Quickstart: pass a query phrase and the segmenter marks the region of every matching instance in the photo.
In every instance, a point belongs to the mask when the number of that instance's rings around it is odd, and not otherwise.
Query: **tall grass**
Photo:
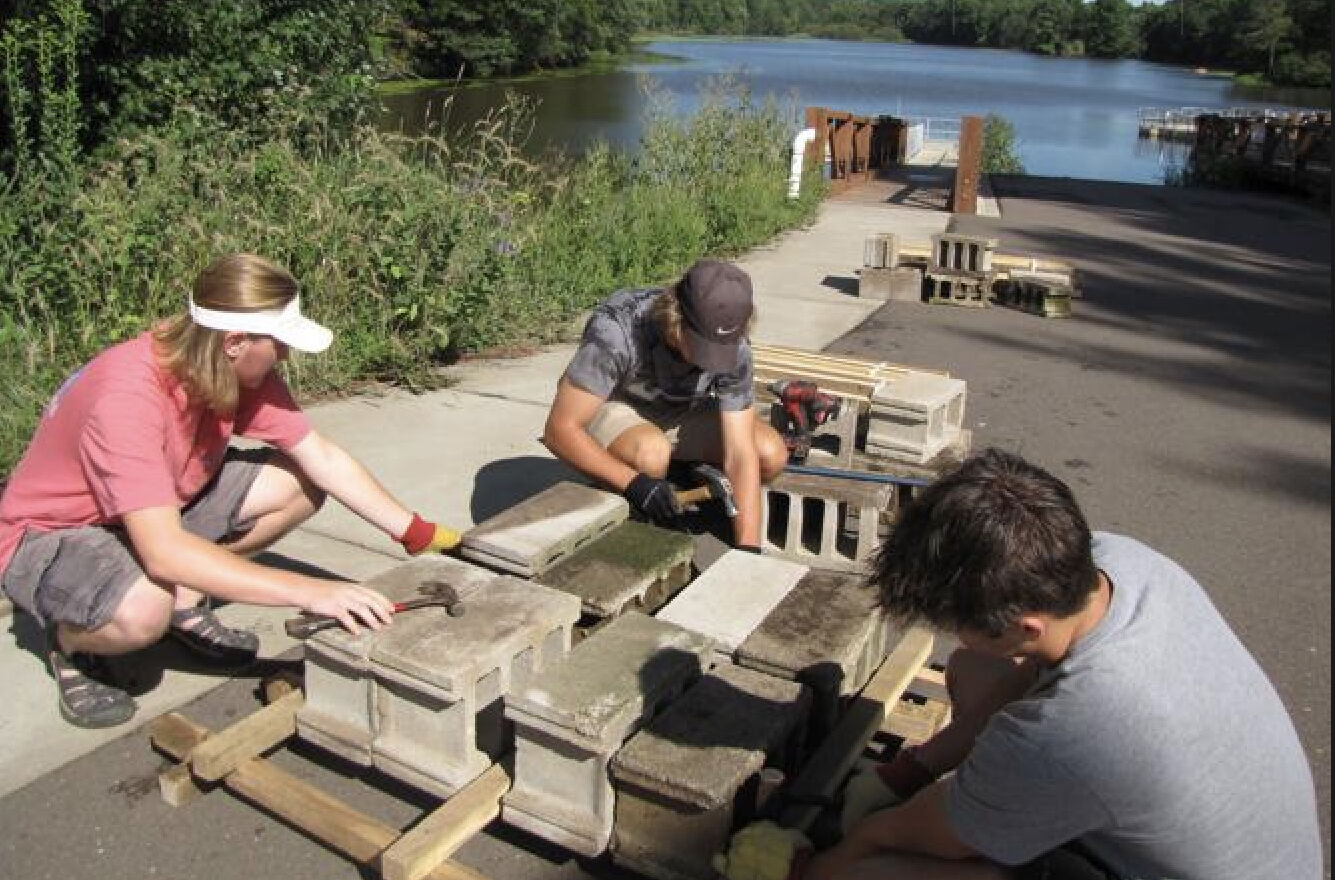
[[[755,107],[746,95],[719,90],[693,118],[657,115],[634,158],[600,147],[581,159],[535,165],[520,154],[530,110],[517,102],[500,109],[466,136],[405,138],[364,129],[314,148],[304,129],[300,141],[277,138],[261,144],[183,111],[165,128],[115,145],[94,161],[56,171],[31,165],[0,183],[0,365],[0,475],[7,473],[23,450],[45,400],[63,377],[106,345],[129,337],[180,308],[197,271],[218,255],[234,251],[257,252],[287,265],[302,282],[308,312],[337,331],[337,342],[325,355],[297,357],[288,366],[294,383],[306,396],[344,393],[371,379],[424,388],[438,381],[437,367],[464,352],[553,341],[569,334],[570,318],[618,286],[668,281],[702,254],[729,255],[812,218],[822,187],[813,179],[799,202],[786,199],[790,121],[773,106]]]

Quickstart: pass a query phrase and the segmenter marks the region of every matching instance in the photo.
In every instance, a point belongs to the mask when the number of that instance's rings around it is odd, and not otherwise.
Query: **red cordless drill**
[[[780,424],[775,425],[783,435],[790,454],[790,460],[798,462],[805,460],[811,448],[813,429],[838,416],[842,402],[840,398],[820,391],[816,383],[808,380],[777,380],[767,387],[777,397],[781,415]]]

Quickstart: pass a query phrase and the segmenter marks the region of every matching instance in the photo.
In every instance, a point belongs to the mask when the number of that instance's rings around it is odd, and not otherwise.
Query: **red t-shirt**
[[[271,373],[257,390],[242,389],[235,417],[225,419],[201,405],[191,405],[181,384],[157,363],[150,334],[146,333],[106,350],[65,381],[48,406],[0,501],[0,573],[7,567],[27,527],[43,531],[117,522],[128,511],[171,505],[185,507],[217,473],[232,435],[257,439],[287,451],[310,432],[310,425],[278,373]]]

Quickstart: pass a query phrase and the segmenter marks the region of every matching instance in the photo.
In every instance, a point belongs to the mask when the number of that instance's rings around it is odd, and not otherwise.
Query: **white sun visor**
[[[282,309],[273,309],[244,312],[215,310],[197,306],[191,297],[189,304],[189,313],[192,320],[198,325],[216,330],[245,332],[271,336],[294,349],[309,353],[323,352],[332,342],[333,334],[329,329],[303,316],[300,309],[300,296],[294,298]]]

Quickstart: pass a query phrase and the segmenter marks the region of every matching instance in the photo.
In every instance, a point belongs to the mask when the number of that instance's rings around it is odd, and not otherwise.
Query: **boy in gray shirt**
[[[759,552],[762,485],[779,474],[789,459],[786,446],[776,430],[755,418],[752,356],[747,334],[754,311],[750,278],[730,263],[701,259],[673,286],[618,291],[596,307],[586,326],[579,347],[561,379],[545,427],[544,442],[554,454],[584,474],[623,493],[639,513],[658,521],[669,520],[681,513],[665,474],[672,459],[703,461],[719,466],[732,485],[737,511],[733,524],[735,546]]]
[[[1019,878],[1023,880],[1319,880],[1322,874],[1321,842],[1312,777],[1293,725],[1272,685],[1192,577],[1172,561],[1133,539],[1090,531],[1067,485],[1014,455],[990,449],[932,485],[906,510],[883,549],[875,573],[886,609],[902,620],[921,620],[958,636],[963,647],[951,656],[946,675],[953,708],[952,722],[924,744],[900,751],[893,761],[855,777],[845,789],[843,841],[789,874],[805,880],[844,878]]]

